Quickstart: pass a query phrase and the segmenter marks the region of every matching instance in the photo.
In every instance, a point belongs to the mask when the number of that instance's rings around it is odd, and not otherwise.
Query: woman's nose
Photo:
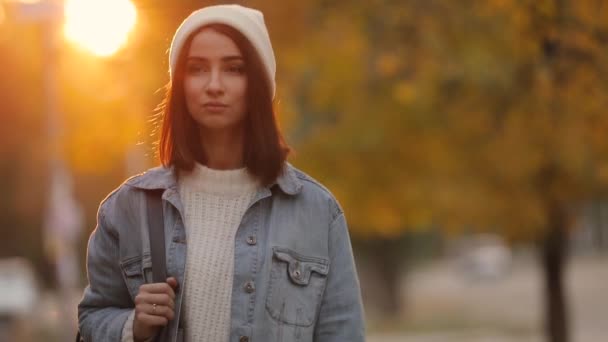
[[[218,95],[219,94],[223,93],[224,89],[220,70],[212,70],[210,74],[210,77],[208,82],[206,86],[206,91],[210,94]]]

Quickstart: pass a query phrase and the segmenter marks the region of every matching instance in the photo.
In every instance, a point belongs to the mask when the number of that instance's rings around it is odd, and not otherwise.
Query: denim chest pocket
[[[151,268],[150,262],[141,256],[134,257],[128,258],[121,262],[120,263],[120,267],[122,271],[124,280],[133,301],[134,300],[139,291],[140,286],[146,283],[145,276],[147,270]]]
[[[314,323],[322,298],[329,269],[329,260],[322,258],[301,255],[289,249],[280,247],[273,247],[273,255],[266,304],[266,308],[271,317],[284,323],[299,326],[310,326]]]

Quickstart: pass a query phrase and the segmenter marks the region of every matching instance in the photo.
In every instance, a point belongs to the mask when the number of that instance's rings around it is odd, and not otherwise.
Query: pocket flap
[[[274,257],[288,264],[287,270],[290,280],[295,283],[301,285],[306,285],[310,282],[311,273],[315,272],[321,275],[327,275],[329,268],[329,261],[326,259],[316,257],[304,256],[287,248],[277,247],[273,247],[273,253]]]
[[[142,258],[139,256],[131,258],[124,260],[120,264],[121,267],[126,276],[133,277],[131,276],[143,275]]]
[[[151,268],[151,257],[149,253],[143,253],[145,254],[126,258],[120,262],[120,266],[126,276],[130,277],[144,274],[144,269]]]

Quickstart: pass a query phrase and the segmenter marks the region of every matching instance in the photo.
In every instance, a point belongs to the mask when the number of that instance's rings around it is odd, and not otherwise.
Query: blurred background
[[[328,186],[343,205],[349,224],[365,303],[369,342],[497,341],[602,342],[608,333],[608,0],[450,0],[284,1],[232,1],[263,10],[278,61],[276,105],[282,129],[295,152],[290,161]],[[155,152],[157,107],[162,100],[168,76],[167,52],[173,33],[183,18],[193,10],[219,1],[103,0],[1,0],[0,7],[0,183],[3,193],[0,199],[0,341],[72,341],[76,331],[76,307],[86,283],[85,266],[86,242],[95,225],[97,207],[103,198],[126,178],[158,164]]]

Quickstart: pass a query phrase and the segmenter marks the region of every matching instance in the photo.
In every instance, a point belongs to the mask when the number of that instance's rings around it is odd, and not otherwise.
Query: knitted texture
[[[257,184],[245,169],[231,170],[214,170],[197,164],[192,172],[180,175],[179,190],[184,210],[184,216],[188,247],[184,293],[182,322],[186,333],[186,342],[202,341],[228,341],[230,324],[231,296],[233,281],[235,235],[243,215],[255,193]]]
[[[135,310],[132,310],[132,311],[128,317],[123,327],[122,334],[121,342],[133,342],[134,340],[133,331],[133,327]]]

